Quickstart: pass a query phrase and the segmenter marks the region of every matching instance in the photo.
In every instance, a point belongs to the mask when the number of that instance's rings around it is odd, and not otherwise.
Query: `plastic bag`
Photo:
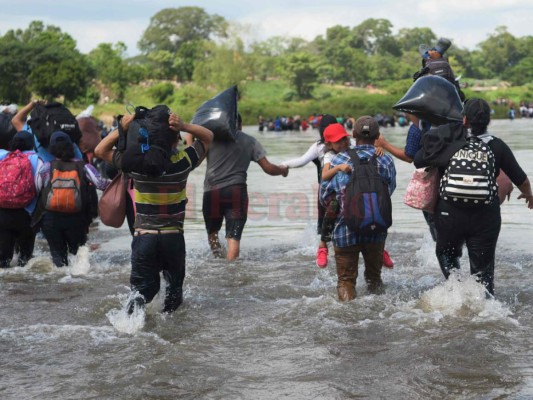
[[[411,179],[406,188],[406,191],[404,197],[404,203],[411,207],[425,211],[429,213],[433,213],[438,199],[439,181],[439,174],[437,168],[420,168],[415,170]]]
[[[191,123],[203,126],[213,132],[216,140],[229,141],[235,141],[237,130],[237,109],[238,91],[236,85],[232,87],[220,93],[211,99],[202,104],[196,111],[191,122]]]
[[[462,117],[463,105],[454,85],[447,80],[439,76],[433,75],[427,75],[416,80],[406,93],[392,108],[398,111],[406,112],[414,115],[423,120],[428,121],[433,125],[440,125],[454,121],[462,121]]]

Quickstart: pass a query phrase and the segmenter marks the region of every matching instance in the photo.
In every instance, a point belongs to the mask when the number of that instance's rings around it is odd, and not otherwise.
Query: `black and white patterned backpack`
[[[478,137],[472,136],[467,139],[467,143],[451,157],[451,158],[440,183],[440,197],[453,204],[462,207],[472,207],[483,206],[492,203],[497,196],[498,190],[495,173],[495,159],[492,151],[488,144]]]

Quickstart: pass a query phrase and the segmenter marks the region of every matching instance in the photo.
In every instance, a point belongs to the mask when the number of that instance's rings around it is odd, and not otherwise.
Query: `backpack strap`
[[[360,159],[356,150],[351,148],[347,150],[347,154],[348,154],[354,166],[354,167],[359,165],[360,163]]]

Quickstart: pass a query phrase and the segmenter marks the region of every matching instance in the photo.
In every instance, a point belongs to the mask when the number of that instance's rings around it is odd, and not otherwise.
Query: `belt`
[[[149,230],[143,229],[141,230],[137,230],[134,232],[134,236],[139,236],[149,234],[168,234],[183,233],[183,231],[179,230]]]

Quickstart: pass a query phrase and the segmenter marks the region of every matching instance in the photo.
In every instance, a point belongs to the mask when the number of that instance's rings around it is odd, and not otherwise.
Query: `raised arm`
[[[14,127],[17,131],[21,131],[24,127],[28,116],[33,109],[35,105],[39,103],[42,104],[46,104],[46,100],[33,100],[17,112],[13,117],[11,121]]]
[[[119,138],[119,132],[117,128],[111,132],[103,139],[100,142],[95,149],[94,153],[96,157],[106,162],[111,164],[112,162],[114,150],[113,148],[116,144]],[[134,118],[134,115],[126,115],[120,120],[121,128],[126,132],[131,122]]]
[[[185,140],[187,145],[190,145],[192,142],[192,138],[197,138],[203,145],[206,152],[209,146],[212,142],[214,137],[212,131],[199,125],[193,124],[184,123],[181,119],[177,114],[171,114],[169,118],[169,123],[171,128],[177,131],[182,131],[187,132]]]

